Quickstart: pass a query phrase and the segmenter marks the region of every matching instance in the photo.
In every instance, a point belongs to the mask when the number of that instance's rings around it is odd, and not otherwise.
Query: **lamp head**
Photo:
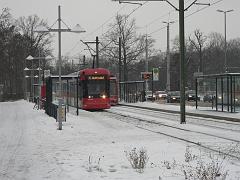
[[[25,59],[28,60],[33,60],[34,58],[30,55]]]
[[[43,26],[38,26],[34,31],[34,32],[43,33],[49,32],[49,29],[47,27]]]
[[[49,55],[44,58],[47,60],[54,59]]]
[[[218,9],[217,12],[225,12],[222,10]]]
[[[71,31],[71,32],[80,33],[86,32],[78,23]]]
[[[232,9],[225,12],[231,12],[235,10]]]

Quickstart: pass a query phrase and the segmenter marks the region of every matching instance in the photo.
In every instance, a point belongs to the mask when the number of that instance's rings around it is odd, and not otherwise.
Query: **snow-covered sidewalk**
[[[80,111],[79,116],[67,113],[67,122],[64,122],[62,131],[57,130],[57,124],[54,119],[46,115],[43,110],[34,110],[32,104],[22,100],[21,101],[0,103],[0,179],[18,180],[22,179],[29,180],[47,179],[54,180],[95,180],[102,179],[111,180],[115,179],[132,180],[157,180],[162,179],[179,180],[184,179],[184,175],[183,171],[186,158],[186,147],[189,145],[190,149],[190,154],[207,157],[203,150],[197,149],[190,145],[161,135],[145,131],[136,127],[113,118],[102,116],[97,112]],[[149,158],[147,165],[142,174],[133,169],[126,156],[134,147],[137,149],[145,148]],[[227,179],[240,179],[240,169],[238,165],[229,163],[231,161],[224,161],[223,167],[225,171],[229,170]]]

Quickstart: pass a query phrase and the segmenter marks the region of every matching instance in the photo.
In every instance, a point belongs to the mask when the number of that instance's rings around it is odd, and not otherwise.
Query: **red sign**
[[[142,78],[142,79],[147,80],[151,78],[152,74],[152,72],[141,72]]]

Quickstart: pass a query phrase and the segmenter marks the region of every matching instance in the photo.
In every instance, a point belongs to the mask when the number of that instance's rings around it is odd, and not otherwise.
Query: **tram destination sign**
[[[104,80],[105,78],[105,76],[101,76],[97,75],[99,76],[93,75],[91,75],[87,77],[89,78],[87,79],[92,80]]]

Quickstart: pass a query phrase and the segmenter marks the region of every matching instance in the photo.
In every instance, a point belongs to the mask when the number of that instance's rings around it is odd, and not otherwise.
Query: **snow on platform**
[[[188,144],[157,134],[145,131],[129,124],[119,121],[113,118],[102,116],[97,112],[80,111],[79,116],[67,113],[67,122],[64,122],[62,131],[57,130],[57,124],[55,120],[45,114],[43,110],[35,110],[32,103],[21,100],[22,101],[0,103],[0,180],[40,180],[44,179],[55,180],[97,180],[101,179],[108,180],[120,179],[125,180],[157,180],[161,179],[176,180],[185,180],[183,172],[181,168],[184,163],[186,148]],[[147,151],[149,158],[147,166],[142,174],[133,169],[127,159],[125,152],[129,152],[133,147],[140,148],[144,147]],[[239,179],[240,175],[239,165],[237,163],[231,164],[230,161],[224,164],[224,169],[229,171],[229,179]],[[192,146],[191,153],[201,154],[202,152]],[[166,167],[170,164],[170,169]]]

